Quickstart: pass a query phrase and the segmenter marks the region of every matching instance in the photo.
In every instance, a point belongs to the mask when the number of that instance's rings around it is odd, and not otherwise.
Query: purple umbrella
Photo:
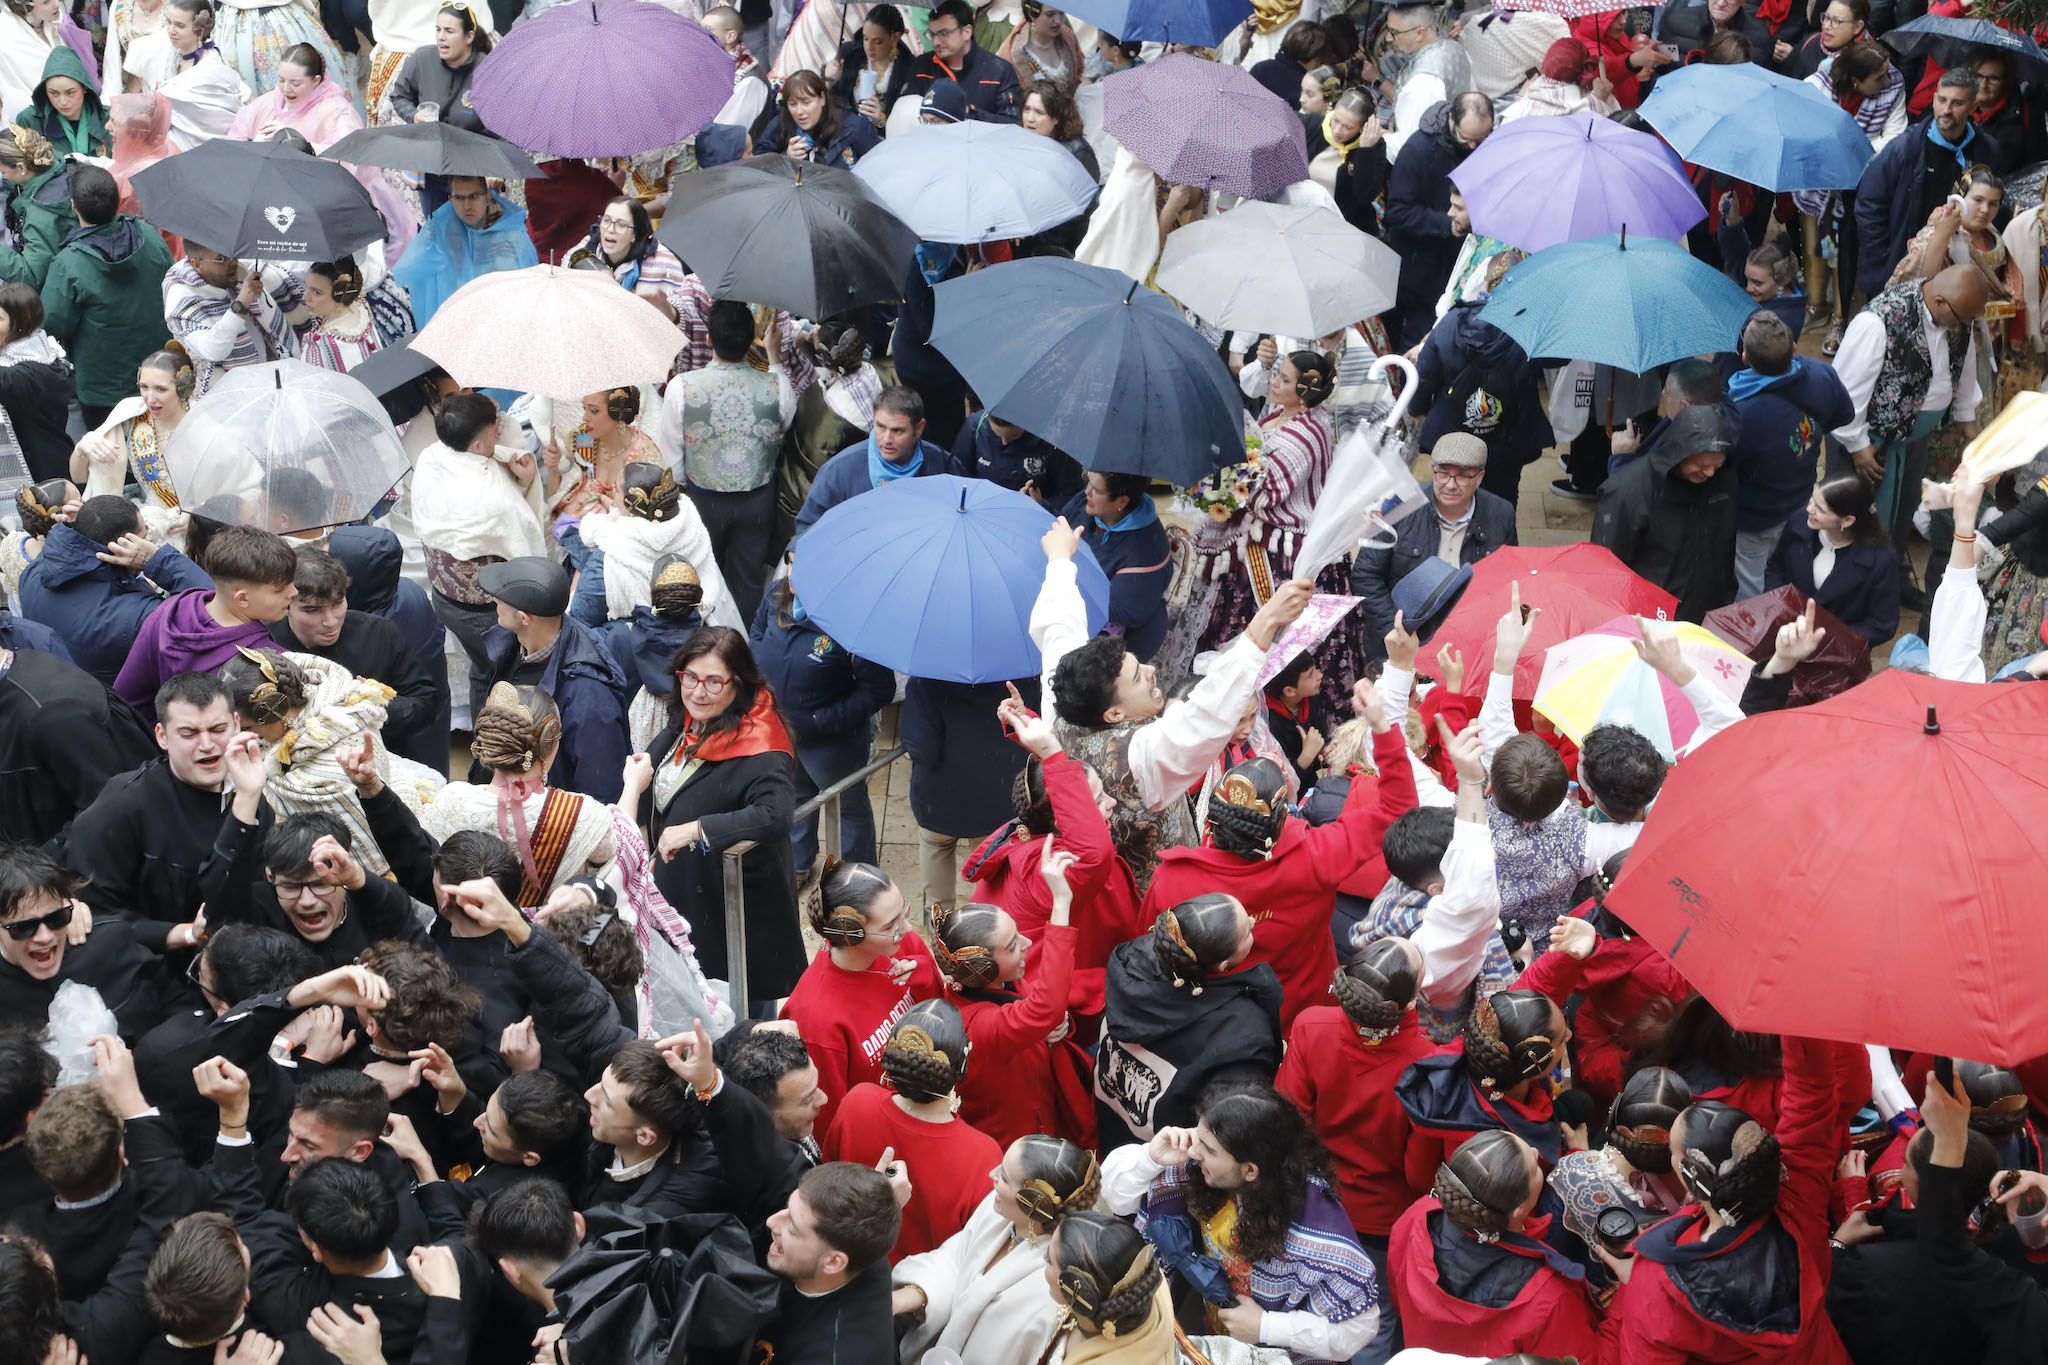
[[[1297,113],[1240,67],[1174,54],[1111,76],[1104,83],[1104,130],[1169,183],[1258,198],[1308,178],[1305,131]]]
[[[479,63],[471,95],[474,108],[490,132],[518,146],[558,156],[585,157],[627,156],[677,144],[711,121],[733,93],[735,64],[714,35],[695,22],[647,0],[579,0],[550,9],[520,24]]]
[[[1557,244],[1624,232],[1678,241],[1707,214],[1677,155],[1656,136],[1628,129],[1594,114],[1521,118],[1495,131],[1449,176],[1464,197],[1474,231],[1532,253]]]

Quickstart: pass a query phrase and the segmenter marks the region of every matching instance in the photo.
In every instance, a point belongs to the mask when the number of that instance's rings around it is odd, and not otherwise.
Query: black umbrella
[[[245,142],[218,137],[136,173],[133,182],[145,219],[161,230],[229,256],[296,261],[330,261],[387,236],[387,227],[364,187],[346,167],[276,142]]]
[[[374,352],[349,370],[349,376],[365,385],[379,400],[395,425],[410,420],[426,405],[427,391],[418,381],[439,368],[437,362],[403,343]]]
[[[865,303],[899,300],[917,246],[917,233],[871,198],[851,171],[764,154],[677,179],[657,237],[689,264],[714,298],[777,306],[807,318],[825,318]]]
[[[543,178],[545,173],[519,149],[497,138],[473,132],[450,123],[437,121],[364,127],[329,145],[320,155],[334,161],[445,176],[455,175],[507,179]]]
[[[754,1333],[775,1314],[782,1280],[755,1263],[748,1232],[730,1215],[682,1215],[653,1226],[632,1225],[590,1237],[548,1280],[564,1327],[562,1339],[571,1360],[614,1362],[618,1365],[679,1365],[686,1359],[727,1359],[726,1351],[751,1344]]]

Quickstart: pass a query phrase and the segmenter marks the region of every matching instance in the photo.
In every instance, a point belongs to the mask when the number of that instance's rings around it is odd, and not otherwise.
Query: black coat
[[[2048,492],[2037,483],[2025,491],[2013,508],[1985,527],[1983,533],[1985,539],[1993,545],[2002,548],[2030,573],[2036,576],[2048,576]]]
[[[1385,239],[1402,258],[1395,300],[1402,326],[1396,345],[1404,349],[1421,340],[1435,321],[1435,305],[1453,269],[1464,238],[1454,234],[1448,211],[1452,186],[1449,176],[1471,152],[1459,144],[1449,124],[1450,101],[1428,107],[1394,162],[1388,179],[1385,216]]]
[[[0,839],[39,842],[56,837],[80,811],[92,804],[110,779],[150,761],[157,749],[149,730],[138,715],[107,686],[74,664],[46,652],[19,650],[0,679]]]
[[[1659,37],[1679,50],[1682,62],[1697,63],[1704,59],[1706,46],[1714,32],[1714,24],[1704,0],[1694,3],[1675,3],[1666,9]],[[1735,17],[1731,27],[1750,41],[1752,62],[1768,69],[1776,69],[1774,58],[1775,35],[1756,15],[1756,0],[1746,0],[1744,7]],[[1795,50],[1792,55],[1796,60],[1800,34],[1794,30],[1795,19],[1790,17],[1782,27]]]
[[[1736,590],[1733,569],[1737,507],[1734,466],[1726,460],[1708,481],[1696,484],[1675,475],[1684,455],[1667,439],[1653,451],[1610,476],[1600,492],[1591,541],[1610,550],[1635,573],[1665,589],[1678,599],[1677,619],[1697,623],[1709,612],[1734,600]]]
[[[158,921],[99,918],[83,944],[67,945],[56,973],[48,979],[36,979],[12,963],[0,960],[0,1022],[40,1030],[47,1022],[50,1005],[61,985],[72,980],[93,987],[116,1017],[123,1040],[137,1040],[165,1018],[169,993],[162,951],[165,926]]]
[[[852,654],[810,620],[788,621],[782,609],[783,588],[774,589],[764,596],[753,618],[750,639],[755,658],[768,680],[794,739],[799,745],[826,744],[869,735],[877,711],[894,699],[895,681],[892,670]]]
[[[142,1293],[142,1282],[161,1237],[162,1227],[147,1222],[139,1223],[128,1236],[102,1286],[88,1298],[62,1302],[60,1332],[76,1342],[80,1360],[119,1362],[131,1361],[152,1332]]]
[[[250,1080],[249,1130],[260,1145],[282,1133],[291,1110],[296,1078],[305,1072],[280,1066],[270,1060],[267,1049],[279,1031],[302,1011],[287,1002],[287,991],[278,991],[240,1002],[217,1017],[210,1007],[177,1011],[146,1034],[135,1046],[136,1070],[146,1098],[177,1126],[184,1161],[202,1166],[215,1143],[218,1127],[216,1105],[199,1095],[190,1074],[201,1063],[217,1055],[244,1069]]]
[[[332,645],[316,648],[297,638],[288,619],[275,622],[270,627],[272,637],[282,650],[310,654],[332,661],[361,678],[377,681],[392,689],[382,734],[389,749],[445,775],[450,757],[446,719],[441,710],[448,702],[444,671],[440,689],[419,662],[398,625],[378,615],[351,609],[346,612],[340,634]]]
[[[1369,146],[1357,147],[1340,163],[1335,175],[1332,194],[1347,223],[1371,235],[1378,236],[1381,230],[1378,199],[1388,182],[1391,166],[1386,141],[1382,138]],[[1323,131],[1323,116],[1303,114],[1301,118],[1305,129],[1308,159],[1312,163],[1329,145]]]
[[[1351,572],[1352,591],[1363,599],[1360,605],[1368,644],[1376,654],[1384,651],[1383,636],[1392,628],[1394,614],[1393,587],[1425,561],[1436,556],[1440,535],[1433,484],[1425,484],[1423,490],[1429,505],[1410,514],[1395,525],[1396,544],[1390,548],[1370,546],[1358,550]],[[1518,544],[1515,509],[1502,498],[1479,488],[1460,553],[1460,564],[1472,565],[1502,546]]]
[[[67,841],[67,862],[72,868],[90,871],[94,881],[87,902],[101,910],[120,910],[142,918],[174,923],[189,922],[201,906],[219,905],[230,881],[260,878],[261,847],[274,818],[267,803],[259,804],[257,825],[247,826],[232,818],[222,794],[192,787],[175,777],[163,757],[110,779],[98,798],[75,819]]]
[[[1767,563],[1764,580],[1765,591],[1790,583],[1827,610],[1876,648],[1889,641],[1897,631],[1900,619],[1899,574],[1896,553],[1888,544],[1860,540],[1837,551],[1834,566],[1821,588],[1814,585],[1814,568],[1821,533],[1807,526],[1804,510],[1791,514]]]
[[[995,708],[1008,695],[1003,683],[959,684],[912,677],[907,685],[899,722],[900,734],[912,762],[910,796],[913,816],[920,828],[956,838],[981,838],[1015,816],[1010,793],[1016,777],[1030,755],[1004,735]],[[1028,706],[1039,706],[1038,678],[1016,682]]]
[[[57,365],[26,361],[0,368],[0,406],[10,420],[33,480],[41,480],[67,477],[72,443],[67,435],[68,406],[73,397],[73,372],[68,362]]]
[[[783,1283],[777,1319],[759,1333],[757,1345],[769,1345],[775,1365],[894,1365],[897,1355],[890,1305],[892,1284],[889,1260],[883,1256],[839,1289],[818,1297],[805,1296],[790,1282]]]
[[[335,529],[328,550],[348,568],[351,578],[347,599],[350,609],[381,617],[398,626],[412,655],[435,689],[436,710],[425,731],[413,740],[418,752],[401,751],[445,773],[449,759],[448,742],[452,714],[445,645],[446,631],[434,614],[425,589],[402,577],[403,550],[395,534],[380,526],[350,526]],[[436,751],[432,760],[419,756]]]
[[[840,75],[831,93],[849,113],[847,117],[866,117],[858,113],[855,95],[859,73],[866,67],[866,56],[862,40],[857,36],[839,44]],[[916,57],[903,40],[899,39],[886,82],[876,91],[885,116],[908,84]]]
[[[82,1207],[61,1207],[51,1198],[15,1212],[10,1222],[36,1239],[51,1254],[64,1300],[84,1300],[98,1291],[105,1283],[141,1219],[146,1215],[166,1225],[186,1211],[178,1203],[172,1182],[155,1178],[161,1171],[153,1157],[176,1157],[176,1133],[168,1118],[144,1115],[124,1122],[123,1139],[129,1164],[110,1196]]]
[[[355,963],[360,953],[373,943],[387,939],[403,940],[432,951],[406,892],[394,882],[382,877],[366,875],[363,887],[346,893],[343,921],[320,942],[302,941],[324,971]],[[230,923],[254,923],[298,937],[294,923],[277,901],[276,894],[265,879],[232,879],[217,899],[208,903],[208,921],[214,928]]]

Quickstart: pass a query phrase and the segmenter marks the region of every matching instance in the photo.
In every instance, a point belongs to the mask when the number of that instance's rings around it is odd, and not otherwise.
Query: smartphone
[[[1946,1090],[1952,1092],[1954,1088],[1954,1064],[1953,1059],[1944,1056],[1935,1059],[1934,1069],[1937,1082]]]
[[[1680,61],[1681,54],[1675,45],[1663,42],[1655,43],[1656,48],[1662,52],[1674,63]]]

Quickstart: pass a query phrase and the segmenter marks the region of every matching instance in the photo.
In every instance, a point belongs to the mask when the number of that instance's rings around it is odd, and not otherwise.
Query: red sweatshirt
[[[942,986],[928,948],[916,934],[906,934],[895,956],[879,960],[865,972],[851,972],[834,964],[829,950],[818,953],[784,1003],[780,1017],[795,1021],[817,1071],[827,1102],[816,1119],[815,1133],[829,1132],[837,1105],[855,1085],[881,1080],[880,1056],[894,1024],[918,1001],[939,997]],[[916,964],[907,980],[899,985],[891,976],[891,967],[904,958]]]
[[[849,1092],[840,1106],[838,1119],[820,1143],[825,1161],[851,1161],[873,1168],[886,1149],[893,1148],[896,1161],[906,1164],[913,1194],[903,1211],[900,1233],[890,1257],[891,1263],[934,1249],[960,1230],[992,1189],[992,1171],[1003,1162],[1004,1149],[986,1134],[958,1118],[935,1124],[905,1112],[896,1102],[894,1092],[879,1084],[863,1083]]]
[[[1270,857],[1259,861],[1209,847],[1168,849],[1155,873],[1140,913],[1140,923],[1151,924],[1158,914],[1200,894],[1228,893],[1244,904],[1254,921],[1254,947],[1248,963],[1271,963],[1283,987],[1282,1029],[1302,1010],[1326,1001],[1337,963],[1331,928],[1336,889],[1360,868],[1404,809],[1398,789],[1353,783],[1339,819],[1316,829],[1297,819],[1288,819]],[[1404,738],[1391,728],[1374,736],[1374,762],[1383,772],[1407,761]]]
[[[1602,939],[1593,954],[1585,960],[1578,988],[1586,998],[1574,1024],[1579,1086],[1606,1106],[1618,1095],[1638,1022],[1658,1002],[1667,1002],[1666,1019],[1688,1000],[1692,988],[1661,954],[1641,939]],[[1548,961],[1563,955],[1548,953],[1536,959],[1520,983],[1528,989],[1544,990],[1563,964]],[[1590,919],[1597,908],[1589,900],[1573,912],[1577,918]]]
[[[1144,930],[1137,918],[1138,893],[1132,875],[1116,851],[1109,828],[1091,797],[1084,765],[1062,752],[1043,762],[1044,785],[1054,813],[1056,847],[1078,857],[1066,876],[1073,891],[1073,921],[1078,934],[1069,1006],[1081,1014],[1098,1015],[1104,1010],[1103,974],[1111,950]],[[963,876],[976,885],[975,902],[1002,907],[1035,944],[1027,963],[1027,977],[1040,970],[1039,957],[1051,911],[1050,894],[1041,874],[1043,839],[1030,836],[1019,827],[1007,827],[987,839],[968,861]]]
[[[1407,1210],[1393,1230],[1389,1250],[1388,1277],[1400,1314],[1404,1342],[1408,1347],[1452,1353],[1461,1358],[1495,1359],[1527,1352],[1534,1356],[1575,1358],[1583,1365],[1595,1365],[1603,1359],[1599,1317],[1583,1282],[1572,1280],[1548,1264],[1542,1265],[1506,1307],[1490,1308],[1468,1302],[1444,1289],[1427,1220],[1442,1207],[1433,1197],[1424,1197]],[[1512,1254],[1533,1254],[1518,1246]]]
[[[1096,1143],[1091,1058],[1070,1036],[1054,1044],[1046,1041],[1065,1013],[1075,952],[1076,928],[1047,925],[1034,943],[1022,994],[1007,1003],[950,990],[948,997],[959,1005],[973,1051],[959,1088],[962,1119],[986,1133],[1005,1149],[1018,1137],[1040,1133],[1063,1137],[1091,1150]]]
[[[1403,1162],[1413,1130],[1392,1088],[1411,1062],[1436,1050],[1410,1011],[1395,1034],[1377,1042],[1366,1042],[1340,1007],[1307,1008],[1295,1020],[1275,1087],[1299,1108],[1328,1148],[1344,1208],[1358,1233],[1386,1237],[1403,1212],[1429,1190],[1408,1185]]]

